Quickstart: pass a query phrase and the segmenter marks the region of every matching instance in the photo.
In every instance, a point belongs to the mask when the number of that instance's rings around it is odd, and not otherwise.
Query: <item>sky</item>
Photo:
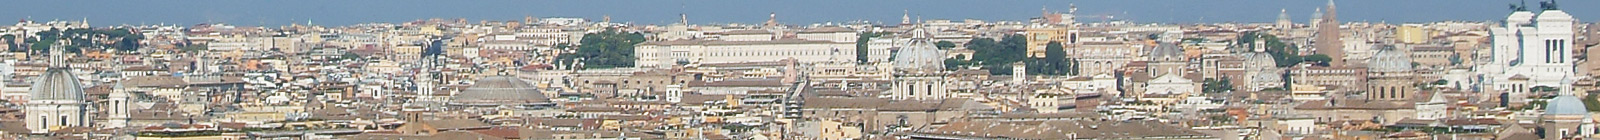
[[[1042,8],[1065,13],[1070,3],[1078,6],[1079,22],[1097,22],[1107,20],[1124,20],[1141,23],[1178,23],[1267,22],[1275,21],[1280,10],[1287,10],[1294,22],[1306,22],[1315,8],[1326,6],[1327,0],[809,0],[529,0],[480,0],[458,1],[406,0],[288,0],[256,1],[228,0],[150,0],[128,1],[50,0],[42,1],[26,0],[0,4],[0,19],[31,19],[36,21],[88,19],[94,27],[121,24],[156,24],[160,23],[185,25],[212,22],[251,26],[256,25],[276,26],[310,21],[314,24],[336,26],[377,22],[402,22],[433,18],[503,21],[520,20],[525,16],[544,17],[579,17],[598,21],[608,14],[614,22],[630,22],[638,24],[667,24],[677,22],[680,13],[688,15],[689,22],[696,24],[757,23],[766,22],[770,13],[776,13],[779,22],[787,24],[802,24],[866,20],[885,23],[898,23],[903,12],[909,11],[913,18],[932,19],[966,19],[1023,21],[1040,15]],[[1401,22],[1464,21],[1497,21],[1509,14],[1508,5],[1518,0],[1337,0],[1341,21]],[[1600,0],[1565,0],[1558,2],[1562,9],[1582,21],[1600,19]],[[1527,0],[1530,8],[1537,9],[1539,0]]]

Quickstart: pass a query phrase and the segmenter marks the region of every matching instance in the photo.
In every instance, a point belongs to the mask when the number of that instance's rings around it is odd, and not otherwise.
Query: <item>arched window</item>
[[[904,114],[901,114],[897,116],[897,118],[899,125],[905,126],[908,125],[908,116]]]
[[[1391,98],[1400,98],[1398,93],[1397,92],[1397,87],[1390,87],[1389,90],[1390,90],[1389,93]]]

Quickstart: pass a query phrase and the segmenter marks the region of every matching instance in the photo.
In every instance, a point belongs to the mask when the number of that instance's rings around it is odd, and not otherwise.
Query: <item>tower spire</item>
[[[1041,6],[1041,16],[1046,17],[1048,17],[1050,13],[1047,6]]]
[[[1287,13],[1286,9],[1280,9],[1279,21],[1280,20],[1290,20],[1288,19],[1289,15]]]
[[[1328,0],[1327,7],[1327,13],[1324,18],[1326,18],[1330,20],[1336,20],[1337,17],[1336,6],[1334,2],[1334,0]]]
[[[904,10],[903,13],[901,25],[908,25],[912,22],[911,21],[909,14],[909,10]]]
[[[60,32],[57,32],[57,42],[51,45],[49,49],[49,64],[51,68],[62,68],[69,67],[65,61],[65,55],[64,51],[65,49],[65,45],[71,44],[71,39]]]
[[[766,21],[767,26],[777,26],[776,17],[776,16],[775,12],[771,12],[770,14],[769,12],[769,20]]]
[[[1288,33],[1288,31],[1293,25],[1292,21],[1290,21],[1290,19],[1286,9],[1280,9],[1280,13],[1278,16],[1277,23],[1276,23],[1279,29],[1284,31],[1280,33]]]
[[[1344,44],[1342,40],[1342,35],[1340,27],[1340,23],[1337,19],[1337,14],[1334,2],[1333,0],[1328,0],[1326,15],[1321,15],[1321,18],[1316,24],[1317,31],[1315,36],[1314,45],[1317,54],[1324,54],[1333,58],[1332,62],[1329,62],[1330,66],[1341,67],[1345,65],[1344,56]]]

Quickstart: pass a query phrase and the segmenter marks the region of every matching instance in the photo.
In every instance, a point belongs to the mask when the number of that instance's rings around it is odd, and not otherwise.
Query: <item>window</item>
[[[1545,63],[1549,63],[1551,62],[1550,55],[1551,57],[1551,53],[1552,49],[1556,46],[1553,46],[1553,40],[1545,40],[1544,42],[1545,44],[1544,49],[1546,49],[1545,52]]]
[[[1400,98],[1404,98],[1403,95],[1403,94],[1398,93],[1397,89],[1399,89],[1396,87],[1391,87],[1390,90],[1391,97]]]
[[[1566,40],[1556,40],[1556,50],[1559,57],[1555,59],[1557,59],[1557,63],[1565,63],[1565,61],[1568,58],[1564,56],[1568,54],[1566,53],[1562,53],[1565,52],[1566,43]]]
[[[1570,136],[1567,129],[1561,129],[1559,130],[1561,137],[1559,138],[1566,138],[1571,136],[1571,134]]]

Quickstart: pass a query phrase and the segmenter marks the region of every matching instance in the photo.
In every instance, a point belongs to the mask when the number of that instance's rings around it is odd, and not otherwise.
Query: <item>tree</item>
[[[1211,78],[1207,78],[1203,80],[1203,93],[1221,93],[1233,90],[1233,87],[1228,79],[1223,79],[1219,80]]]
[[[871,38],[879,37],[879,33],[867,32],[862,33],[858,34],[858,38],[856,42],[856,58],[859,63],[867,63],[870,58],[869,55],[869,43]]]
[[[16,45],[18,41],[15,35],[7,34],[5,35],[0,35],[0,40],[5,40],[6,46],[8,50],[12,50],[14,51],[19,49],[17,45]]]
[[[1294,75],[1290,73],[1282,73],[1281,76],[1281,81],[1293,81]],[[1288,89],[1293,87],[1293,82],[1282,82],[1280,88]]]
[[[189,52],[195,52],[207,50],[210,48],[206,45],[202,45],[196,44],[198,45],[191,45],[181,46],[180,51]]]
[[[1033,65],[1027,67],[1034,68],[1038,68],[1037,73],[1044,75],[1063,75],[1068,74],[1069,69],[1072,69],[1066,57],[1066,53],[1063,46],[1057,42],[1051,42],[1046,46],[1045,57],[1038,63],[1032,63]]]
[[[971,61],[973,63],[982,64],[984,68],[989,69],[991,74],[998,75],[1007,75],[1011,74],[1010,68],[1012,63],[1024,60],[1026,49],[1026,37],[1022,35],[1009,35],[1004,37],[999,41],[989,38],[982,38],[974,39],[966,43],[965,47],[974,51]]]
[[[586,34],[579,42],[578,50],[573,57],[561,57],[563,61],[571,62],[573,59],[582,58],[585,68],[603,68],[630,67],[634,66],[634,61],[635,57],[634,50],[635,45],[644,42],[645,39],[642,34],[634,32],[625,32],[614,29],[609,29],[599,32]]]
[[[1555,92],[1559,91],[1559,89],[1555,87],[1545,86],[1534,86],[1536,87],[1532,87],[1530,91],[1537,92]]]
[[[355,53],[349,52],[345,52],[341,57],[340,59],[343,60],[356,60],[361,58],[361,56]]]
[[[1286,67],[1295,65],[1304,61],[1298,52],[1298,46],[1290,45],[1283,42],[1275,36],[1267,34],[1263,34],[1258,32],[1245,32],[1247,33],[1240,34],[1234,47],[1249,50],[1254,50],[1258,47],[1261,47],[1267,53],[1271,54],[1276,62],[1276,67]],[[1263,43],[1258,46],[1253,43],[1258,40],[1259,40]]]
[[[129,29],[121,28],[115,29],[66,29],[68,30],[53,29],[36,33],[34,37],[24,42],[31,43],[29,49],[37,51],[43,51],[63,39],[71,40],[71,44],[65,44],[66,52],[79,52],[81,47],[87,47],[97,49],[114,49],[126,51],[133,51],[142,46],[139,42],[145,38],[140,34],[134,33]],[[106,44],[100,40],[94,40],[90,37],[102,37],[106,39],[112,39],[110,44]]]
[[[1589,112],[1600,112],[1600,100],[1597,100],[1597,95],[1600,95],[1600,94],[1589,94],[1584,97],[1582,101],[1586,107]]]
[[[961,66],[965,66],[968,65],[968,61],[956,58],[950,58],[944,60],[945,69],[950,70],[960,69],[964,67]]]
[[[1307,62],[1312,62],[1319,65],[1327,65],[1327,63],[1332,61],[1331,57],[1325,54],[1312,54],[1314,55],[1307,56],[1304,60]]]
[[[1448,80],[1440,79],[1442,80],[1438,80],[1431,83],[1433,85],[1445,85],[1449,83],[1449,81]]]
[[[950,49],[956,47],[956,44],[952,42],[948,41],[939,41],[935,43],[935,44],[937,48],[943,50]]]

